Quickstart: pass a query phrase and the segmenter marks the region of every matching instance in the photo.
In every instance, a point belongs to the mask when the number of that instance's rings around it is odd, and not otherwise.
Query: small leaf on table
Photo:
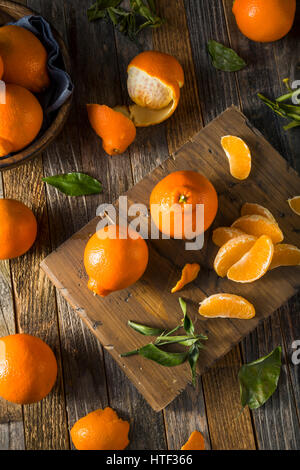
[[[240,57],[238,55],[235,51],[230,48],[228,48],[221,44],[213,40],[208,41],[208,50],[211,57],[212,61],[214,67],[219,70],[231,72],[238,71],[242,69],[247,65],[245,61]]]
[[[250,409],[256,409],[263,405],[272,395],[275,391],[277,387],[281,368],[281,347],[279,346],[268,355],[248,364],[243,365],[240,370],[238,376],[240,384],[241,402],[243,407],[248,405]]]
[[[85,174],[77,172],[69,173],[56,175],[48,177],[42,179],[42,181],[53,186],[65,194],[69,196],[83,196],[87,195],[98,194],[102,192],[102,184],[97,180]]]

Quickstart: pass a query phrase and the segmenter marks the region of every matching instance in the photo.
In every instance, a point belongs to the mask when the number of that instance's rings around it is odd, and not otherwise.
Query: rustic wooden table
[[[85,11],[93,0],[27,0],[26,4],[49,20],[64,36],[72,58],[72,74],[76,87],[71,115],[62,133],[42,156],[23,166],[0,174],[0,196],[20,199],[33,208],[39,223],[39,236],[34,248],[24,256],[1,266],[7,272],[0,281],[0,336],[21,332],[31,333],[44,339],[54,350],[59,363],[59,376],[54,391],[39,404],[17,407],[0,400],[0,449],[70,449],[71,445],[68,431],[76,420],[92,410],[110,405],[123,417],[131,421],[130,449],[179,449],[196,427],[204,433],[207,449],[300,449],[299,407],[300,401],[300,368],[291,362],[292,342],[300,338],[300,297],[295,297],[199,379],[196,390],[189,387],[163,412],[155,413],[131,384],[124,374],[56,291],[38,267],[44,257],[92,218],[99,203],[112,201],[147,174],[203,126],[233,103],[243,111],[291,165],[300,171],[300,132],[296,129],[286,133],[282,129],[282,122],[258,100],[256,95],[259,91],[273,97],[283,93],[282,79],[291,75],[300,54],[300,44],[295,27],[287,37],[273,44],[260,44],[249,41],[238,31],[231,10],[232,0],[161,0],[157,2],[161,13],[167,20],[166,26],[141,37],[140,49],[104,23],[88,23]],[[126,65],[142,49],[155,49],[176,55],[184,67],[186,79],[179,108],[167,123],[139,131],[136,141],[122,157],[110,158],[103,152],[100,141],[90,128],[85,111],[85,103],[94,102],[116,105],[126,100]],[[264,407],[252,413],[247,410],[236,419],[240,411],[237,374],[241,365],[269,352],[279,344],[284,348],[284,364],[278,389]],[[104,188],[103,195],[83,198],[69,198],[42,184],[41,177],[69,171],[83,171],[101,180]],[[233,47],[247,62],[247,68],[237,73],[218,72],[211,66],[205,46],[210,38]]]

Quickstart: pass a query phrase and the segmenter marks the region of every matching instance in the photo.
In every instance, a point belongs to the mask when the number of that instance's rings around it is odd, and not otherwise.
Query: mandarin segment
[[[230,227],[219,227],[213,230],[212,239],[213,243],[219,247],[220,247],[230,240],[231,240],[236,237],[243,235],[246,233],[238,229]]]
[[[283,240],[284,236],[277,223],[275,223],[265,217],[258,215],[248,215],[238,218],[232,225],[232,227],[244,231],[244,232],[254,236],[259,237],[262,235],[266,235],[271,238],[274,244],[279,243]]]
[[[104,150],[110,155],[117,155],[125,152],[128,147],[134,140],[136,136],[136,129],[132,121],[122,112],[116,111],[105,105],[91,104],[87,104],[88,117],[91,125],[95,132],[102,138]]]
[[[214,263],[214,268],[217,274],[221,277],[225,277],[230,267],[234,264],[241,259],[242,256],[250,250],[256,241],[256,237],[248,235],[241,235],[225,243],[219,250],[215,258]]]
[[[245,142],[240,138],[236,136],[228,135],[221,138],[221,144],[224,151],[228,159],[230,168],[230,174],[235,178],[241,180],[248,178],[251,170],[251,154],[249,148]]]
[[[300,196],[295,196],[295,197],[288,199],[287,203],[288,201],[289,206],[295,214],[300,215]]]
[[[92,412],[77,421],[71,429],[71,438],[76,449],[81,450],[123,450],[129,445],[128,434],[130,426],[128,422],[121,419],[114,410],[107,406],[105,409],[99,409]]]
[[[268,271],[273,257],[274,247],[273,243],[270,237],[263,235],[257,239],[257,240],[251,249],[236,263],[228,270],[227,275],[228,279],[236,282],[245,283],[253,282],[259,279]]]
[[[182,447],[181,450],[205,450],[205,442],[203,436],[199,431],[195,430],[196,431],[193,431],[188,440]]]
[[[172,287],[171,293],[174,293],[180,290],[186,285],[190,283],[196,279],[199,273],[200,269],[200,265],[196,263],[191,264],[187,263],[184,267],[182,271],[181,278],[173,288]]]
[[[273,269],[277,267],[284,266],[300,266],[300,249],[294,245],[288,244],[278,244],[274,246],[274,252],[271,264],[269,269]]]
[[[4,69],[3,80],[7,83],[21,86],[29,90],[34,93],[40,93],[50,86],[50,81],[47,66],[47,61],[48,57],[46,49],[41,42],[32,32],[22,27],[14,25],[7,25],[0,28],[0,52],[4,65]]]
[[[242,207],[241,210],[241,216],[250,215],[259,215],[264,217],[270,220],[275,223],[277,223],[276,220],[270,211],[265,207],[259,204],[246,202]]]
[[[255,315],[255,308],[249,301],[242,297],[234,294],[224,293],[219,293],[211,296],[205,299],[200,304],[199,310],[199,314],[204,317],[211,318],[226,318],[249,319],[253,318]]]

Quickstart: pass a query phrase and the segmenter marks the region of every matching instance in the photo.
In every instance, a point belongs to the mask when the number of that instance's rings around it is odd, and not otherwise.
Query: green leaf
[[[270,398],[277,388],[281,367],[281,347],[279,346],[268,355],[248,364],[243,365],[240,370],[238,375],[240,386],[241,402],[243,407],[248,405],[250,409],[256,409],[260,407]]]
[[[128,325],[133,329],[143,335],[148,336],[161,336],[164,332],[166,330],[155,328],[140,324],[130,321],[128,321]]]
[[[188,315],[187,314],[186,302],[180,297],[179,298],[179,302],[184,315],[183,322],[183,327],[187,334],[192,335],[194,335],[194,326],[192,321]]]
[[[186,361],[188,354],[187,352],[177,353],[172,353],[166,352],[160,349],[156,346],[151,343],[143,347],[138,350],[138,354],[159,364],[163,366],[170,367],[178,366],[182,364]]]
[[[202,339],[208,339],[202,335],[192,336],[172,336],[162,335],[157,338],[155,342],[156,345],[161,346],[167,344],[173,344],[177,343],[187,347],[191,346]]]
[[[65,194],[69,196],[81,196],[94,194],[98,194],[102,192],[102,187],[101,183],[97,180],[93,178],[88,175],[81,173],[75,172],[73,173],[61,174],[44,178],[43,177],[42,181],[55,187]]]
[[[245,61],[233,50],[224,46],[224,45],[213,40],[208,41],[208,50],[211,57],[213,65],[216,69],[229,72],[238,71],[242,69],[247,65]]]
[[[192,376],[192,384],[195,388],[196,384],[196,365],[200,355],[199,346],[196,344],[191,347],[188,355],[188,359],[191,370]]]
[[[123,0],[97,0],[97,2],[90,7],[87,12],[88,17],[89,21],[94,21],[98,19],[105,19],[108,13],[108,9],[117,7],[122,1]]]

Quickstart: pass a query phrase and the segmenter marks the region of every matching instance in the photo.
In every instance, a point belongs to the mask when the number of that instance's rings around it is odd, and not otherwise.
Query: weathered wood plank
[[[143,323],[153,322],[153,315],[159,315],[158,323],[168,328],[173,327],[181,318],[177,298],[169,294],[173,281],[173,276],[178,268],[174,261],[180,265],[191,256],[203,266],[194,290],[187,291],[194,302],[201,301],[205,296],[218,292],[230,292],[245,296],[255,304],[258,316],[246,322],[233,321],[227,322],[217,319],[199,322],[198,330],[209,329],[210,347],[205,350],[199,367],[201,372],[215,360],[225,354],[259,323],[262,318],[267,317],[297,291],[298,285],[295,270],[287,268],[284,280],[277,270],[271,271],[254,285],[234,283],[217,277],[211,267],[211,261],[216,250],[209,239],[202,251],[186,252],[183,243],[173,240],[160,241],[151,239],[148,243],[150,249],[149,266],[142,279],[128,289],[103,298],[91,295],[86,286],[86,276],[82,268],[82,253],[90,233],[94,231],[98,221],[97,217],[61,246],[42,263],[43,268],[57,286],[64,288],[63,294],[83,318],[102,322],[94,332],[104,344],[114,345],[111,354],[126,370],[127,374],[156,410],[166,406],[184,387],[190,376],[187,365],[182,365],[180,371],[158,368],[146,361],[142,365],[140,357],[133,356],[124,360],[118,355],[128,349],[133,349],[143,342],[132,330],[123,327],[129,319],[136,319]],[[258,197],[261,193],[260,187],[267,187],[273,196],[272,204],[284,213],[286,195],[290,188],[297,188],[299,181],[297,174],[291,170],[287,171],[284,160],[247,121],[236,108],[231,108],[203,129],[186,144],[171,158],[127,192],[129,205],[134,201],[149,204],[149,195],[154,185],[169,172],[179,169],[199,171],[200,167],[214,185],[220,197],[220,211],[215,224],[223,224],[237,217],[241,201],[247,200],[247,196]],[[250,181],[230,185],[231,179],[219,140],[225,131],[241,134],[253,148],[253,175]],[[295,230],[295,219],[286,216],[282,225],[288,241],[296,243],[298,236]],[[272,161],[273,173],[272,179],[265,170]],[[277,188],[278,177],[283,185]],[[271,287],[273,294],[271,299],[269,295]]]
[[[13,170],[6,171],[3,175],[5,197],[21,200],[34,210],[39,226],[39,232],[37,240],[30,252],[19,258],[11,261],[12,283],[14,293],[16,317],[19,331],[29,333],[41,337],[54,350],[59,366],[58,380],[52,393],[41,402],[33,405],[24,405],[25,444],[27,449],[62,449],[67,447],[68,443],[66,431],[65,411],[60,362],[60,351],[58,337],[56,310],[54,290],[46,277],[39,269],[39,264],[49,251],[49,238],[45,194],[42,187],[41,180],[43,174],[41,158]],[[24,193],[24,181],[28,190]],[[16,185],[16,181],[20,181],[20,185]]]
[[[232,46],[246,61],[248,65],[245,69],[237,74],[242,109],[277,148],[289,162],[295,165],[299,151],[300,137],[299,133],[284,132],[282,128],[283,121],[275,116],[256,96],[257,92],[261,92],[273,98],[283,93],[281,79],[291,75],[291,69],[297,62],[300,51],[300,45],[295,35],[290,34],[282,40],[271,44],[261,44],[250,41],[241,34],[238,29],[231,11],[232,3],[228,0],[223,0],[230,39]],[[295,391],[291,385],[296,383],[295,371],[287,361],[281,379],[281,387],[278,393],[259,412],[253,412],[253,416],[259,448],[266,449],[297,449],[299,432],[299,423],[297,419],[297,407],[294,397]],[[281,328],[284,335],[280,334],[279,313],[274,314],[271,321],[264,322],[243,344],[244,357],[247,363],[259,357],[261,351],[269,352],[279,344],[285,345],[288,337],[294,336],[290,328],[293,318],[286,307],[285,315],[281,317]],[[266,329],[269,332],[269,350],[264,349]],[[290,373],[293,377],[292,384],[289,379]],[[282,276],[287,271],[281,269]],[[276,213],[277,217],[285,215]],[[299,306],[299,298],[295,301]],[[280,432],[286,430],[285,434]]]
[[[24,432],[22,412],[22,407],[8,402],[0,398],[0,450],[23,449],[25,445],[24,440]],[[0,261],[0,337],[1,337],[11,334],[15,334],[16,330],[15,325],[13,299],[11,285],[11,275],[9,263],[8,261]],[[4,197],[2,181],[2,176],[0,173],[0,198]]]
[[[239,105],[239,98],[235,75],[224,72],[218,71],[212,67],[207,48],[207,43],[211,38],[229,46],[226,25],[226,21],[221,1],[213,4],[203,1],[195,2],[186,0],[185,3],[188,26],[194,59],[198,89],[201,105],[203,120],[205,124],[233,103]],[[242,363],[238,346],[226,358],[216,365],[214,371],[209,371],[203,376],[204,396],[209,397],[206,403],[208,420],[213,449],[241,447],[246,448],[253,448],[254,443],[253,434],[251,438],[251,418],[248,412],[236,422],[235,417],[236,410],[232,405],[231,394],[226,394],[226,389],[236,389],[236,376],[228,374],[225,382],[219,381],[218,390],[214,393],[215,387],[212,386],[216,374],[223,374],[223,362],[232,363],[233,357],[235,358],[235,371]],[[224,420],[227,422],[226,431],[230,435],[227,443],[223,427],[218,435],[216,432]],[[215,408],[219,391],[222,396],[222,407]],[[237,429],[239,429],[239,434],[237,442]]]
[[[169,154],[173,153],[198,131],[202,128],[203,122],[202,118],[196,78],[184,3],[182,0],[176,0],[171,3],[161,0],[156,2],[159,14],[167,21],[162,28],[153,31],[153,48],[172,55],[177,58],[183,67],[185,75],[185,84],[181,91],[181,96],[178,108],[171,118],[165,124]],[[201,431],[205,438],[206,449],[210,449],[210,441],[203,394],[202,382],[199,377],[196,390],[189,387],[172,403],[164,411],[164,416],[169,449],[179,449],[187,440],[190,434],[196,429]],[[178,42],[178,31],[179,31],[182,39]]]

